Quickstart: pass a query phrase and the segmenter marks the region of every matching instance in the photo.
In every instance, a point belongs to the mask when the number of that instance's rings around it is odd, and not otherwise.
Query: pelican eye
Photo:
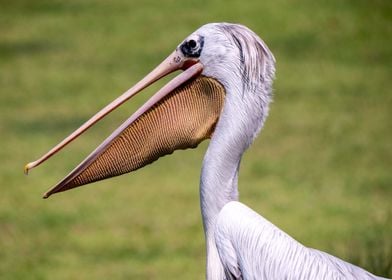
[[[197,45],[196,41],[191,39],[191,40],[188,41],[188,44],[191,49],[194,49]]]
[[[201,36],[196,39],[191,39],[184,41],[180,47],[180,48],[184,55],[184,56],[191,57],[196,57],[196,58],[200,56],[204,43],[204,38]]]

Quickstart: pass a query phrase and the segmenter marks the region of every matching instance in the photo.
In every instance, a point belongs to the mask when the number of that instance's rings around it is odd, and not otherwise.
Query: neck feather
[[[263,125],[268,112],[269,97],[264,99],[265,95],[245,92],[238,94],[237,88],[233,88],[237,92],[233,93],[233,89],[226,85],[225,87],[227,92],[224,107],[203,161],[200,185],[200,200],[204,229],[206,233],[213,227],[216,218],[223,206],[229,202],[234,200],[238,200],[238,175],[241,159],[243,154],[253,141]]]
[[[268,112],[268,100],[248,98],[249,93],[239,94],[232,94],[230,90],[227,90],[225,104],[203,161],[200,184],[200,200],[203,223],[207,245],[207,279],[223,279],[223,267],[220,262],[218,252],[216,248],[214,236],[214,227],[219,213],[225,204],[231,201],[238,200],[238,176],[241,158],[246,149],[247,149],[262,127]]]

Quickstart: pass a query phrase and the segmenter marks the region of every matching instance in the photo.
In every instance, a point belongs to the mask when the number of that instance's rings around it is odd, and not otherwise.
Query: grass
[[[204,277],[205,253],[198,198],[198,183],[201,160],[208,144],[204,143],[196,150],[180,151],[132,174],[105,181],[56,196],[46,201],[40,198],[42,193],[66,174],[146,99],[145,95],[126,105],[26,178],[21,171],[25,163],[38,157],[98,110],[138,80],[170,53],[180,41],[202,24],[219,21],[240,22],[257,32],[267,43],[277,58],[277,79],[275,85],[275,101],[264,130],[244,158],[240,174],[241,200],[306,245],[320,249],[360,265],[376,274],[392,277],[392,132],[390,122],[392,118],[391,72],[392,60],[392,4],[389,0],[366,1],[362,0],[328,1],[292,0],[262,1],[159,1],[30,1],[0,1],[0,133],[1,137],[0,166],[0,277],[6,279],[168,279],[175,275],[185,279],[199,279]]]

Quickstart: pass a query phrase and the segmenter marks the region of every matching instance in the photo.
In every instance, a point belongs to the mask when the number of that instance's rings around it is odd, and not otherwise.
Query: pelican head
[[[274,65],[275,60],[271,52],[261,39],[252,31],[243,25],[223,23],[211,23],[203,26],[186,38],[178,47],[184,54],[190,57],[195,55],[203,66],[203,70],[202,75],[216,79],[224,86],[229,86],[234,83],[243,87],[236,93],[243,93],[243,89],[254,91],[256,94],[257,87],[263,84],[265,78],[273,80],[274,72]]]
[[[267,114],[274,74],[274,57],[262,40],[245,26],[225,23],[211,23],[203,26],[190,35],[160,64],[139,82],[96,114],[84,124],[47,153],[37,160],[26,165],[25,172],[42,163],[110,112],[154,82],[174,71],[183,70],[183,72],[170,81],[155,94],[72,171],[65,178],[44,194],[45,199],[55,193],[64,191],[96,181],[130,172],[151,163],[160,157],[179,149],[194,148],[203,140],[211,137],[220,118],[232,114],[231,119],[238,119],[237,123],[248,126],[249,121],[255,124],[246,137],[247,145],[251,142],[261,126]]]

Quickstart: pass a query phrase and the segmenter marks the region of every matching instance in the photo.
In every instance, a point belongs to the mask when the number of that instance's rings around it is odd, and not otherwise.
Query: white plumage
[[[216,245],[226,274],[226,279],[354,279],[385,279],[371,274],[363,269],[346,262],[324,252],[306,247],[301,244],[267,220],[240,202],[233,201],[225,205],[218,216],[215,232]]]
[[[272,84],[275,72],[275,59],[263,41],[254,33],[244,26],[226,23],[221,24],[209,24],[202,27],[188,38],[203,37],[205,43],[199,59],[204,66],[203,75],[215,78],[224,85],[226,92],[224,108],[205,156],[202,169],[200,187],[201,209],[206,239],[207,253],[207,280],[230,279],[382,279],[358,267],[323,252],[305,247],[265,219],[238,201],[238,173],[242,155],[261,129],[268,114],[268,108],[272,94]]]

